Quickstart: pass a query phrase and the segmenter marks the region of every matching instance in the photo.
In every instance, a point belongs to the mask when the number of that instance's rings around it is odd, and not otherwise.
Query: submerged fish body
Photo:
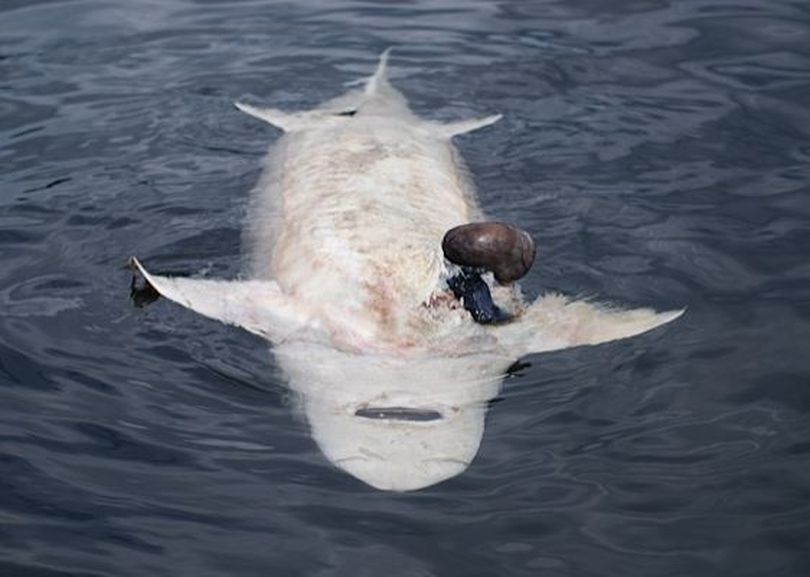
[[[463,162],[451,141],[453,137],[494,123],[500,116],[447,124],[420,119],[411,112],[404,97],[386,79],[387,53],[365,85],[308,112],[288,113],[238,104],[238,108],[285,131],[268,155],[262,177],[252,194],[245,236],[250,280],[225,281],[154,276],[133,260],[149,284],[163,296],[207,316],[246,329],[269,340],[309,421],[313,436],[330,462],[375,487],[391,490],[417,490],[458,474],[468,467],[482,438],[487,401],[496,395],[507,366],[525,354],[609,341],[642,333],[678,317],[682,311],[658,313],[648,309],[622,311],[550,294],[525,304],[515,283],[502,285],[488,277],[496,304],[512,315],[509,322],[492,325],[477,324],[448,289],[448,280],[457,267],[446,260],[442,251],[443,234],[457,226],[485,219]]]

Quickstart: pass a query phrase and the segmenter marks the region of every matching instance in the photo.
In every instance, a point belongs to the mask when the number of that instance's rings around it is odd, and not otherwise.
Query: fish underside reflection
[[[622,310],[550,294],[525,302],[515,279],[526,272],[534,257],[534,244],[519,229],[487,222],[464,164],[451,139],[497,122],[499,116],[445,123],[418,118],[386,77],[387,53],[383,53],[374,74],[355,89],[308,112],[287,112],[237,104],[238,109],[278,127],[284,134],[269,151],[261,179],[252,194],[245,238],[248,270],[244,281],[163,277],[148,273],[136,258],[131,263],[145,279],[148,289],[210,318],[241,327],[268,340],[300,402],[315,441],[331,463],[368,484],[382,490],[405,491],[427,487],[464,472],[476,454],[482,438],[488,401],[496,396],[508,367],[524,355],[610,341],[640,334],[677,318],[683,311]]]

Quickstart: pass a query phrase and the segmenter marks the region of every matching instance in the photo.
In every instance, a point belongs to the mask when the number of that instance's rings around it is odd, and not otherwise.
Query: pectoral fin
[[[150,274],[134,256],[129,262],[133,269],[140,273],[149,285],[162,296],[207,317],[232,325],[236,325],[266,339],[277,342],[307,325],[308,318],[293,301],[281,291],[277,283],[270,281],[229,281],[158,276]]]
[[[520,354],[538,353],[586,345],[593,345],[638,335],[665,324],[681,316],[685,310],[658,312],[651,309],[620,310],[598,305],[585,301],[574,301],[560,295],[547,295],[537,299],[527,310],[511,323],[498,327],[500,341]]]

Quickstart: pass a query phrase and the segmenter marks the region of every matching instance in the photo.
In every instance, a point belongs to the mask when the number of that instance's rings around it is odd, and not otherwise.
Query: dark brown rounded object
[[[503,223],[493,222],[482,222],[462,225],[449,230],[443,238],[442,247],[446,258],[457,265],[482,268],[492,271],[497,281],[502,284],[510,283],[524,276],[530,269],[534,261],[536,250],[534,241],[528,233],[520,229]]]

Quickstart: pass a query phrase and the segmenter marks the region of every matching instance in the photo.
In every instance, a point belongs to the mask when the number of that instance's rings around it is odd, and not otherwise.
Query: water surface
[[[807,575],[810,570],[810,28],[808,3],[784,0],[410,2],[40,1],[2,0],[0,15],[0,574],[21,577],[332,575],[371,576],[714,576]],[[392,77],[420,115],[443,121],[502,111],[501,123],[459,140],[491,216],[519,223],[538,239],[540,258],[523,287],[529,295],[553,289],[636,306],[688,307],[687,316],[664,330],[622,342],[531,357],[505,383],[476,460],[464,475],[422,491],[402,495],[377,492],[330,466],[312,442],[262,341],[163,302],[139,311],[129,303],[126,258],[135,253],[160,272],[234,277],[240,272],[240,230],[248,191],[259,175],[261,156],[279,133],[232,108],[236,98],[297,110],[342,93],[342,84],[369,73],[380,51],[393,44]]]

